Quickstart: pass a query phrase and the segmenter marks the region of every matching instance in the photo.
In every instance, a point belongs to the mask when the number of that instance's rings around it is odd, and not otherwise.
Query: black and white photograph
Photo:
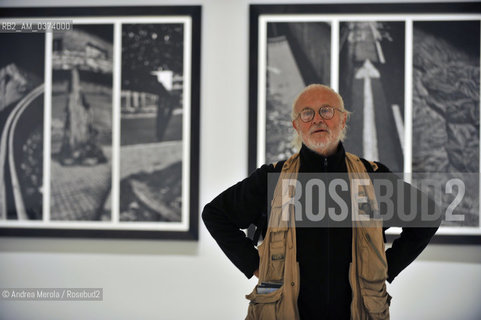
[[[53,34],[52,55],[52,93],[50,185],[51,189],[50,206],[50,219],[64,221],[92,221],[111,220],[110,200],[112,172],[111,160],[112,156],[112,114],[113,24],[74,24],[72,30],[65,32],[57,32]]]
[[[456,216],[465,216],[464,220],[444,219],[435,240],[448,243],[479,241],[481,233],[479,206],[480,182],[479,129],[480,107],[480,19],[477,13],[470,14],[466,4],[435,5],[431,6],[408,4],[373,7],[372,13],[361,5],[252,5],[250,13],[254,25],[250,29],[249,122],[249,145],[248,172],[265,163],[274,163],[298,151],[287,137],[293,132],[290,111],[297,92],[310,83],[323,83],[337,90],[344,100],[345,108],[351,112],[343,145],[347,151],[369,160],[379,161],[395,173],[412,173],[413,183],[420,177],[445,179],[436,185],[443,186],[439,207],[443,213],[451,212]],[[323,53],[323,59],[331,66],[319,74],[316,64],[308,65],[313,50]],[[463,181],[465,187],[462,201],[454,208],[460,194],[450,181]],[[304,29],[315,25],[316,33]],[[303,44],[308,42],[310,50],[306,53]],[[311,76],[317,72],[320,76],[316,79]],[[324,51],[319,51],[318,45],[323,47]],[[398,230],[387,230],[392,234]],[[319,31],[322,24],[324,32]]]
[[[122,78],[121,105],[120,200],[119,209],[120,221],[167,222],[180,222],[182,210],[183,123],[184,37],[184,23],[165,24],[122,24]]]
[[[0,33],[0,89],[0,220],[43,220],[42,200],[43,170],[44,112],[44,68],[45,34]]]
[[[465,216],[464,222],[443,222],[443,226],[479,227],[479,184],[480,94],[480,21],[413,21],[413,119],[412,172],[442,172],[462,174],[467,193],[455,211]],[[445,209],[453,200],[453,196],[447,196],[442,199],[442,204]]]
[[[9,17],[29,20],[62,21],[62,30],[0,33],[0,45],[9,49],[0,51],[0,131],[1,135],[0,180],[0,236],[107,238],[128,238],[198,240],[199,159],[200,147],[200,46],[201,6],[153,6],[149,7],[75,8],[54,8],[33,10],[16,8],[2,12]]]
[[[343,97],[345,108],[352,113],[348,126],[347,138],[344,142],[346,149],[367,159],[381,162],[388,166],[393,172],[403,172],[404,124],[404,96],[405,26],[404,22],[392,21],[350,21],[340,23],[339,46],[339,93]]]
[[[292,127],[291,118],[292,104],[298,93],[309,83],[330,83],[331,27],[329,23],[323,22],[271,22],[267,23],[266,64],[266,103],[265,107],[266,117],[265,163],[272,163],[287,158],[296,152],[293,141],[295,131]]]

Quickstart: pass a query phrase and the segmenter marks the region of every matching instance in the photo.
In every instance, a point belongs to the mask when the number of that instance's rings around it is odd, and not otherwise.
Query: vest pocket
[[[276,281],[283,280],[284,276],[286,243],[285,238],[283,240],[275,241],[271,241],[269,245],[270,252],[269,256],[268,267],[266,278],[269,281]]]
[[[376,242],[378,245],[379,243],[383,244],[382,240],[376,239],[378,241],[373,241],[370,233],[366,232],[364,234],[365,240],[366,238],[365,245],[360,246],[361,261],[360,272],[360,277],[364,280],[371,283],[377,283],[384,284],[384,282],[387,278],[387,262],[385,254],[383,249],[383,245],[379,246],[376,246]],[[378,285],[377,288],[370,288],[375,290],[379,290],[382,288]],[[380,236],[382,237],[382,233]]]
[[[267,269],[265,281],[279,281],[283,280],[284,276],[285,261],[286,247],[286,240],[287,230],[281,230],[277,231],[271,231],[270,234],[269,248],[268,246],[269,253],[267,256]]]
[[[379,229],[363,229],[363,241],[359,248],[360,251],[359,282],[363,305],[369,319],[389,319],[389,306],[391,298],[387,292],[385,282],[387,278],[387,264],[382,237],[382,232],[378,232]]]
[[[386,290],[386,286],[384,282],[381,291],[372,290],[367,288],[361,288],[361,292],[363,304],[368,315],[369,315],[369,319],[379,320],[382,319],[389,319],[389,308],[391,297]]]
[[[270,293],[262,294],[257,293],[257,285],[252,292],[245,297],[250,301],[247,315],[246,320],[275,320],[279,311],[279,304],[280,306],[283,290],[283,286],[275,291]]]

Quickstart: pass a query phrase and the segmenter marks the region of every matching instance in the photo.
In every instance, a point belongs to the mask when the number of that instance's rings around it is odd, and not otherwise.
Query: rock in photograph
[[[82,25],[74,25],[71,31],[53,34],[52,73],[51,162],[51,213],[51,220],[82,221],[110,220],[110,204],[108,200],[111,190],[112,124],[113,24],[98,24]]]
[[[479,112],[480,102],[479,98],[480,88],[480,21],[416,21],[413,26],[413,144],[412,148],[413,158],[412,167],[414,172],[447,172],[445,184],[453,174],[458,174],[465,184],[466,193],[461,203],[456,208],[454,212],[465,216],[463,222],[444,222],[442,225],[479,227]],[[442,200],[443,209],[447,208],[455,196],[446,192]]]

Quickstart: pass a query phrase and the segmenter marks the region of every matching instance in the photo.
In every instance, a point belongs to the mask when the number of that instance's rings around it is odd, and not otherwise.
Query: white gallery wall
[[[256,281],[249,280],[228,261],[201,222],[198,242],[164,241],[127,239],[123,240],[22,238],[0,238],[0,288],[46,288],[88,287],[103,288],[103,302],[30,301],[0,301],[0,320],[50,319],[244,319],[248,302],[243,296],[251,291]],[[199,216],[204,205],[224,189],[247,176],[248,72],[249,3],[289,3],[285,1],[209,0],[187,1],[162,0],[152,1],[77,0],[72,1],[38,0],[0,0],[0,7],[65,6],[175,5],[202,5],[201,64],[201,123]],[[387,287],[393,297],[391,308],[392,319],[481,319],[481,246],[429,245],[423,254]],[[319,1],[315,3],[340,3],[335,1]]]

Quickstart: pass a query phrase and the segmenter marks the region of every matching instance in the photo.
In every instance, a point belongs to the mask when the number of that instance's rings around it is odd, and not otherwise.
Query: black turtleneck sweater
[[[348,278],[348,271],[352,253],[352,231],[350,227],[338,228],[319,227],[315,228],[296,227],[297,260],[300,266],[300,290],[298,303],[301,319],[350,319],[351,290]],[[269,173],[280,173],[284,160],[275,165],[264,165],[255,171],[250,176],[226,190],[205,206],[202,217],[207,228],[229,259],[250,279],[259,265],[259,258],[257,250],[252,242],[241,229],[246,229],[252,224],[263,227],[267,225],[268,202],[272,199],[272,190],[269,195],[267,184]],[[401,237],[394,241],[392,248],[387,250],[389,283],[402,270],[415,259],[428,243],[436,229],[404,229]],[[341,142],[336,153],[326,158],[312,151],[303,145],[300,151],[300,173],[319,172],[347,172],[344,149]],[[379,163],[379,172],[390,172],[385,166]],[[349,197],[349,190],[343,194],[338,191],[341,197]]]
[[[298,303],[301,319],[350,319],[351,290],[348,278],[349,265],[351,261],[352,249],[352,228],[329,228],[323,227],[296,227],[297,260],[300,268],[300,289]],[[341,143],[336,153],[328,157],[323,157],[304,146],[300,149],[300,167],[299,172],[303,173],[332,172],[347,172],[344,150]],[[343,199],[350,199],[348,191],[343,192],[337,191]],[[333,207],[332,200],[326,197],[326,208]],[[304,203],[302,197],[300,202]],[[345,202],[350,204],[350,200]]]

